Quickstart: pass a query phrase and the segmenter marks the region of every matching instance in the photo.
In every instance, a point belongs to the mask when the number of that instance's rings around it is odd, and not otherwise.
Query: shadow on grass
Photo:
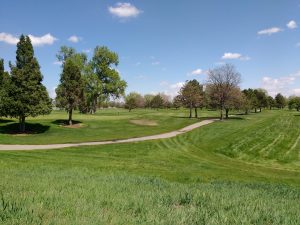
[[[24,134],[38,134],[46,132],[48,129],[49,131],[50,126],[39,124],[41,123],[36,123],[34,124],[30,123],[26,123],[25,126],[26,130]],[[19,127],[19,123],[10,123],[12,124],[3,125],[5,126],[0,126],[0,133],[5,134],[20,134]]]
[[[52,124],[64,126],[69,125],[68,120],[56,120],[51,122]],[[73,125],[77,124],[81,124],[83,122],[80,121],[72,120]]]
[[[202,120],[215,119],[219,119],[219,117],[203,117],[199,116],[198,118],[192,117],[191,118],[188,116],[170,116],[173,118],[189,119],[195,119]]]
[[[9,119],[0,118],[0,123],[9,123],[14,121]]]

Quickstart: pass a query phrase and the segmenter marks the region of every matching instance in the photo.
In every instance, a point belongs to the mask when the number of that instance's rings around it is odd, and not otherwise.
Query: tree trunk
[[[72,125],[72,115],[73,109],[70,109],[69,112],[69,117],[68,121],[69,125]]]
[[[261,113],[262,109],[260,106],[260,111]]]
[[[190,113],[189,118],[192,118],[192,106],[190,106]]]
[[[20,116],[19,119],[19,131],[22,133],[26,132],[25,131],[25,116]]]
[[[220,114],[220,120],[223,120],[223,107],[221,107]]]
[[[198,118],[197,106],[196,108],[195,106],[195,118]]]
[[[226,113],[226,119],[230,118],[229,117],[229,109],[225,109]]]
[[[257,108],[255,108],[255,113],[257,113]]]

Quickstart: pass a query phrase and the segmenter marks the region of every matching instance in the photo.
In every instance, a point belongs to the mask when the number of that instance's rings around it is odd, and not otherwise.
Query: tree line
[[[241,76],[236,70],[234,66],[230,64],[226,64],[210,70],[209,69],[207,82],[203,85],[199,83],[196,79],[186,81],[185,83],[178,93],[173,99],[169,96],[163,94],[151,95],[145,95],[144,97],[136,92],[130,93],[125,97],[125,107],[130,111],[135,108],[175,108],[184,107],[189,109],[189,118],[193,117],[193,111],[196,118],[198,117],[198,109],[207,108],[209,109],[220,110],[220,119],[228,118],[230,110],[236,110],[243,111],[246,115],[252,110],[255,112],[260,112],[265,108],[276,108],[281,109],[285,107],[288,102],[290,108],[296,108],[300,111],[300,97],[291,97],[287,100],[282,94],[278,93],[274,98],[268,95],[267,91],[263,89],[250,89],[252,88],[240,90]],[[155,105],[150,101],[155,98]]]

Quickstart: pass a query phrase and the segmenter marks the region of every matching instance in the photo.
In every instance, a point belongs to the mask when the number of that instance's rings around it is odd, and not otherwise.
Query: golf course
[[[3,0],[0,7],[0,225],[300,225],[300,26],[300,0],[254,0],[250,1],[222,0],[158,1],[125,1],[77,0],[67,1]]]
[[[172,138],[139,142],[68,148],[51,150],[19,151],[0,151],[1,194],[0,209],[0,224],[296,224],[300,224],[300,150],[299,131],[300,115],[297,111],[281,110],[264,110],[263,112],[246,115],[233,114],[226,121],[217,121]],[[42,116],[28,120],[27,127],[39,127],[40,132],[21,135],[11,134],[4,132],[8,127],[13,127],[16,121],[3,119],[1,125],[0,144],[18,143],[27,144],[45,144],[48,136],[48,143],[61,143],[91,141],[112,140],[157,134],[179,129],[187,125],[218,115],[217,111],[202,110],[198,119],[186,118],[187,110],[137,110],[130,112],[120,109],[103,109],[92,115],[74,114],[74,120],[83,125],[75,128],[65,127],[54,122],[62,120],[66,113],[62,111],[55,111],[48,116]],[[132,123],[141,120],[145,123]],[[106,129],[111,125],[115,129]]]

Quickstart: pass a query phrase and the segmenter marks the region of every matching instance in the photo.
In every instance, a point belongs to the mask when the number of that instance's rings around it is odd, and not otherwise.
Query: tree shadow
[[[6,119],[0,118],[0,123],[7,123],[14,122],[14,121],[10,119]]]
[[[59,119],[59,120],[52,121],[51,123],[56,125],[65,126],[69,125],[68,120],[63,120]],[[72,120],[73,125],[77,124],[81,124],[83,122],[80,121]]]
[[[295,114],[294,116],[298,117],[299,115],[300,117],[300,114]]]
[[[235,117],[237,116],[232,117],[228,116],[230,117],[225,119],[226,120],[245,120],[245,118],[241,117]]]
[[[43,125],[39,123],[27,123],[25,124],[26,132],[25,130],[24,134],[38,134],[46,132],[48,129],[49,131],[50,126],[46,125]],[[12,124],[3,125],[5,126],[0,126],[0,133],[5,134],[21,134],[21,132],[19,130],[19,123],[10,123]]]

